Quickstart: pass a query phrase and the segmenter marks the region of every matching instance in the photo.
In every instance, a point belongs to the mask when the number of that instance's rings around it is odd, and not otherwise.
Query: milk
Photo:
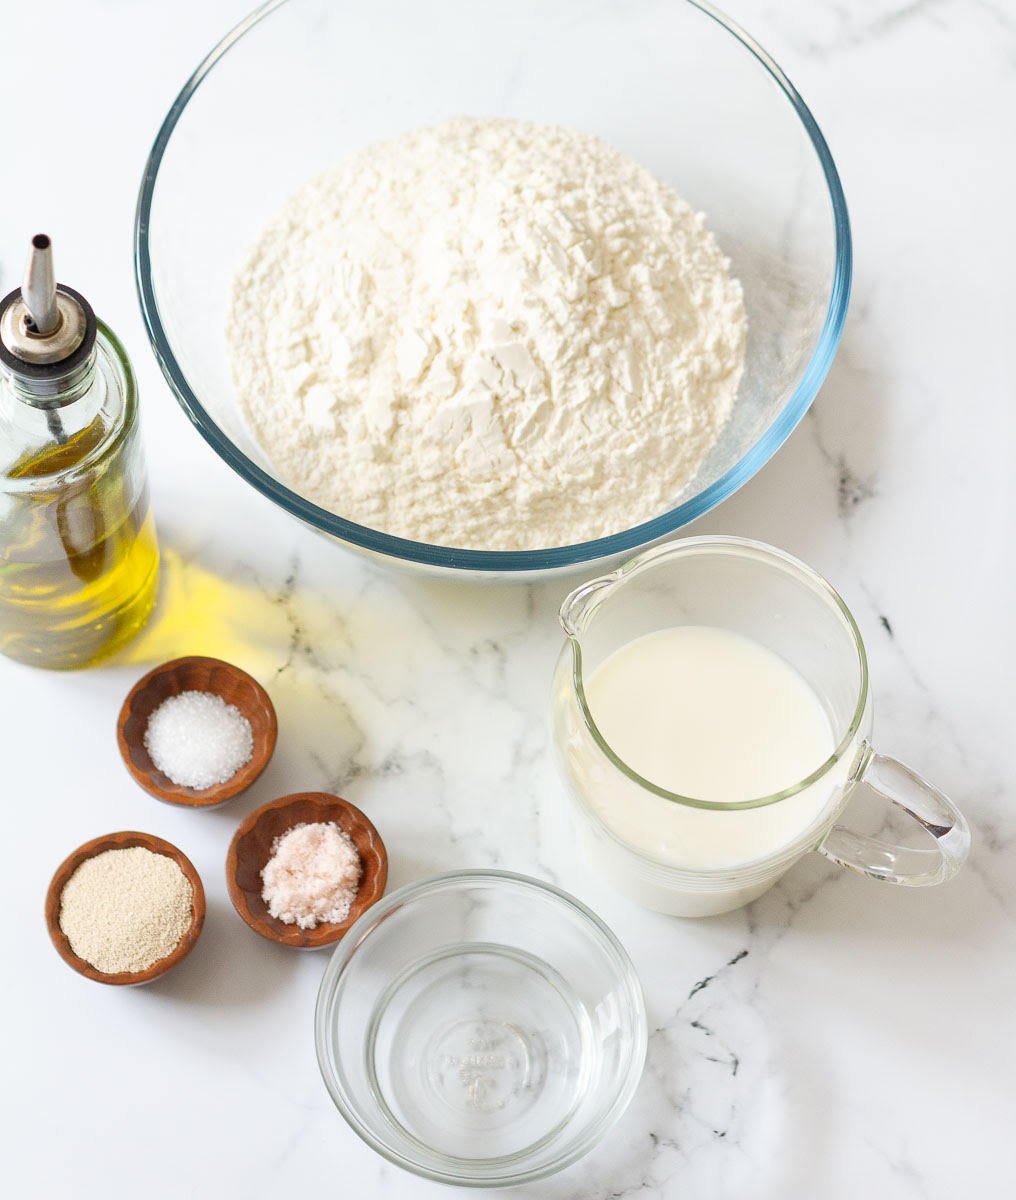
[[[822,765],[835,750],[836,738],[822,703],[802,676],[774,652],[747,637],[717,627],[693,625],[662,629],[620,646],[585,682],[587,704],[601,734],[616,756],[649,782],[681,795],[721,803],[758,799],[796,785]],[[622,773],[592,761],[588,744],[578,739],[570,743],[568,771],[592,808],[615,835],[653,859],[688,871],[736,868],[778,852],[820,822],[830,802],[830,784],[809,787],[775,803],[754,809],[723,811],[699,809],[664,799],[631,783]]]

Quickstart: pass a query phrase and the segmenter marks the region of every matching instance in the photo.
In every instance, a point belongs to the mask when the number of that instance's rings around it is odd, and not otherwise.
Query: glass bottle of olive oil
[[[35,236],[24,285],[0,300],[0,652],[16,660],[44,667],[69,668],[88,665],[116,650],[142,627],[154,604],[158,573],[158,551],[139,436],[137,391],[133,370],[122,346],[78,292],[54,281],[50,238]]]

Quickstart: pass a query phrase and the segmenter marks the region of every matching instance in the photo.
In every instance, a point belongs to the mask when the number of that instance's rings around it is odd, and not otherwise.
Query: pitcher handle
[[[902,809],[935,838],[935,845],[926,849],[905,847],[852,831],[841,825],[835,826],[818,848],[826,857],[840,865],[872,877],[905,886],[927,886],[941,883],[953,877],[966,859],[970,845],[970,832],[965,818],[945,795],[915,772],[895,759],[872,752],[861,778],[877,795]]]

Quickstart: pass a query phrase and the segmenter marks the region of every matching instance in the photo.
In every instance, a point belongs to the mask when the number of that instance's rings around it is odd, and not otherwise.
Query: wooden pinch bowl
[[[250,813],[237,828],[227,853],[226,872],[229,895],[237,912],[250,928],[265,938],[283,945],[303,949],[316,949],[339,941],[362,913],[383,896],[387,881],[388,858],[386,849],[375,827],[363,812],[347,801],[328,793],[304,792],[289,795],[267,803]],[[287,924],[271,915],[262,897],[262,870],[270,859],[275,840],[294,825],[334,822],[351,838],[361,859],[362,875],[358,891],[346,919],[339,923],[322,923],[311,929],[301,929],[297,924]]]
[[[277,738],[277,718],[274,707],[266,691],[254,678],[238,667],[218,659],[200,656],[190,656],[167,662],[149,672],[134,685],[122,705],[118,720],[117,739],[121,755],[130,774],[141,787],[155,797],[168,803],[195,808],[213,807],[233,798],[251,785],[265,769],[273,754]],[[252,758],[226,782],[204,789],[196,789],[176,784],[155,766],[145,746],[144,738],[150,716],[168,698],[190,690],[213,693],[238,709],[250,723],[253,736]]]
[[[45,905],[45,915],[49,935],[60,957],[78,973],[100,983],[126,986],[145,984],[165,974],[185,958],[197,941],[203,926],[206,910],[205,894],[200,876],[186,855],[172,844],[156,836],[136,831],[127,831],[108,834],[94,839],[80,846],[62,862],[50,882]],[[81,864],[88,859],[108,850],[131,848],[140,847],[174,860],[190,882],[193,894],[191,924],[173,951],[143,971],[108,974],[100,971],[74,952],[60,925],[61,898],[65,886]]]

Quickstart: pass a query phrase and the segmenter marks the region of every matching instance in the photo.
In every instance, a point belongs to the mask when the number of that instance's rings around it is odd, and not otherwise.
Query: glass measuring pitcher
[[[946,881],[961,867],[969,848],[969,831],[963,816],[944,795],[900,762],[876,753],[871,746],[872,714],[865,649],[855,620],[835,589],[805,564],[765,544],[730,537],[702,537],[677,541],[648,550],[613,573],[580,585],[563,603],[560,618],[568,639],[556,668],[553,695],[554,738],[574,808],[579,835],[596,869],[629,898],[658,911],[683,916],[713,915],[748,904],[768,889],[798,858],[815,849],[842,866],[889,882],[918,887]],[[678,794],[643,776],[617,754],[601,732],[589,696],[589,680],[614,652],[644,636],[682,626],[703,626],[741,636],[774,653],[808,685],[827,717],[836,748],[803,779],[789,779],[781,791],[734,802]],[[852,831],[837,822],[861,780],[880,797],[909,815],[929,835],[925,847],[907,847]],[[722,752],[738,754],[736,743]]]

